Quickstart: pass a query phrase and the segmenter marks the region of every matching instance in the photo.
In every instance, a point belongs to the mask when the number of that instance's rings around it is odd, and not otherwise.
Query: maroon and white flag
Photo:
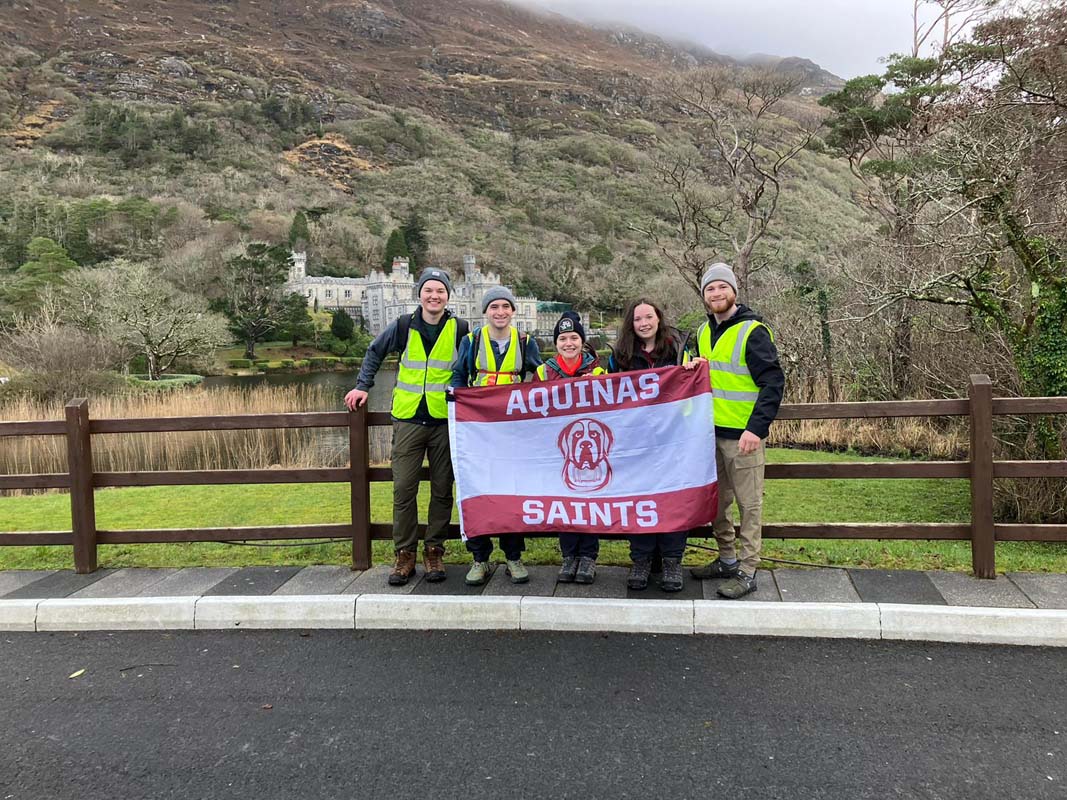
[[[449,430],[463,539],[489,534],[553,532],[634,534],[676,532],[707,524],[714,518],[718,499],[711,389],[707,370],[671,367],[654,370],[513,385],[455,390],[455,402],[449,404]]]

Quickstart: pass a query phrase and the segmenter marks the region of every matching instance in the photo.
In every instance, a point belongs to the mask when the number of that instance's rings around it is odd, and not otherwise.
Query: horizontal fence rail
[[[77,573],[96,570],[98,544],[114,544],[335,539],[352,540],[352,568],[363,569],[370,567],[372,540],[392,539],[392,524],[370,522],[370,484],[392,480],[392,469],[369,464],[369,428],[392,425],[390,414],[382,412],[322,412],[111,419],[90,419],[88,401],[79,398],[66,405],[64,421],[0,421],[0,436],[66,436],[68,473],[0,476],[0,490],[69,489],[73,531],[0,533],[0,545],[72,545]],[[972,376],[968,399],[841,403],[787,404],[781,407],[778,420],[862,419],[950,416],[969,416],[971,435],[970,458],[965,461],[858,462],[842,463],[779,463],[766,465],[767,479],[962,479],[971,482],[972,516],[970,523],[784,523],[763,525],[763,537],[774,539],[874,539],[971,541],[973,572],[980,577],[995,577],[995,541],[1067,542],[1067,525],[996,523],[993,518],[993,480],[1000,478],[1067,478],[1067,461],[994,461],[992,419],[999,415],[1067,414],[1067,397],[992,398],[992,384],[986,376]],[[350,488],[351,523],[184,529],[97,530],[93,489],[107,487],[278,484],[292,483],[347,483]],[[94,435],[347,427],[350,459],[349,467],[319,468],[184,470],[119,472],[93,471],[91,440]],[[712,536],[710,527],[693,530],[695,536]],[[460,526],[452,524],[450,533],[458,538]],[[428,480],[429,470],[424,467],[420,477]]]

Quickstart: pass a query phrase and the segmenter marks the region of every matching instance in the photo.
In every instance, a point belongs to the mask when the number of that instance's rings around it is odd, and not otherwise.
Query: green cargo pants
[[[392,451],[393,489],[393,537],[396,550],[416,550],[418,543],[418,506],[419,474],[425,456],[428,460],[430,472],[430,496],[425,544],[429,546],[443,546],[447,536],[453,508],[453,474],[447,425],[424,425],[394,419]]]

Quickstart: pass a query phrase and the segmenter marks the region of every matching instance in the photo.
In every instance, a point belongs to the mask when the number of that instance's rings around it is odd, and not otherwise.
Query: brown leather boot
[[[417,555],[415,551],[405,550],[398,550],[396,553],[396,559],[394,567],[388,578],[388,584],[394,586],[400,586],[404,585],[415,575]]]
[[[445,580],[447,576],[443,562],[443,557],[445,553],[445,548],[438,546],[424,545],[423,552],[423,560],[425,571],[425,580],[431,582],[439,582]]]

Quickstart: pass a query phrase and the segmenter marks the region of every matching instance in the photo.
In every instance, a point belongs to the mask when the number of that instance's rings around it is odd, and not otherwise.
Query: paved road
[[[246,631],[154,634],[0,634],[0,800],[19,798],[421,798],[803,798],[1064,798],[1067,794],[1067,650],[868,642],[583,634]]]

